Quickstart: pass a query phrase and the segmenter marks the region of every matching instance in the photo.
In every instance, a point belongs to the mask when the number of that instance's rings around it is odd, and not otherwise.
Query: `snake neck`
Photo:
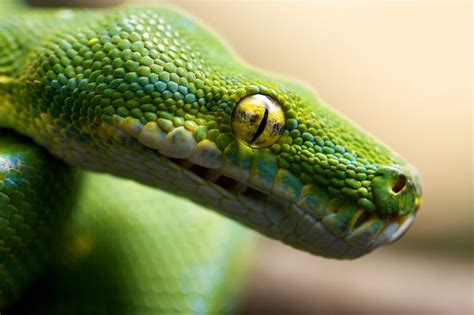
[[[9,127],[9,122],[8,124],[10,108],[12,104],[11,103],[6,96],[8,92],[8,85],[9,77],[6,77],[0,76],[0,128],[4,128]]]
[[[77,20],[86,17],[86,10],[68,10],[32,9],[24,8],[20,5],[16,5],[10,1],[0,0],[0,116],[0,127],[11,127],[17,118],[15,113],[18,106],[17,101],[17,95],[21,94],[22,75],[31,65],[30,57],[32,52],[37,48],[39,42],[51,35],[51,33],[58,32]],[[13,9],[15,10],[15,14],[7,14]]]
[[[14,63],[14,57],[19,51],[17,47],[18,45],[18,38],[13,34],[13,30],[8,24],[7,12],[11,11],[12,1],[0,0],[0,75],[0,128],[8,127],[8,120],[11,104],[9,98],[11,88],[12,78],[11,76]],[[12,52],[12,57],[8,54]]]
[[[13,1],[0,0],[0,94],[0,127],[9,127],[12,119],[13,107],[12,100],[15,93],[14,88],[20,66],[26,57],[30,47],[33,47],[40,37],[42,27],[33,20],[29,21],[27,16],[22,13],[27,11],[17,7]],[[20,14],[7,14],[14,9]]]

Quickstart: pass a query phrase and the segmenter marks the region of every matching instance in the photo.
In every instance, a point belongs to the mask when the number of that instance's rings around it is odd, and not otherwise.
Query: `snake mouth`
[[[265,196],[265,192],[262,191],[236,179],[224,175],[220,169],[212,169],[196,164],[194,164],[190,161],[186,159],[168,158],[168,160],[178,166],[184,171],[190,172],[206,182],[209,185],[227,194],[231,194],[244,196],[253,198],[254,199],[260,199]]]
[[[342,228],[338,222],[338,212],[343,211],[348,205],[336,205],[339,200],[334,198],[315,206],[307,200],[308,195],[315,192],[312,185],[302,189],[301,194],[293,201],[277,195],[254,184],[231,177],[225,174],[225,170],[208,168],[191,162],[187,159],[167,158],[165,159],[181,169],[183,173],[187,174],[223,196],[217,204],[211,201],[210,205],[221,210],[227,215],[234,218],[268,236],[279,239],[295,247],[320,255],[328,257],[347,258],[355,258],[363,255],[382,245],[392,243],[402,236],[413,222],[416,213],[399,217],[383,220],[364,209],[358,208],[352,218],[350,224]],[[328,198],[321,192],[318,201]]]

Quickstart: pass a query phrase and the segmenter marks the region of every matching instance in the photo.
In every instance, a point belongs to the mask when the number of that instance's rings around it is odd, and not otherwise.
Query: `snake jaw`
[[[194,181],[199,183],[199,191],[185,190],[184,195],[198,201],[203,202],[219,210],[226,215],[236,219],[268,236],[279,239],[295,247],[326,257],[353,258],[366,254],[379,246],[390,242],[401,235],[411,223],[413,219],[404,221],[400,226],[395,219],[385,222],[374,214],[358,206],[346,198],[332,198],[325,189],[315,184],[304,185],[301,180],[287,170],[278,168],[276,157],[268,150],[252,149],[236,141],[229,144],[222,152],[212,140],[204,139],[197,143],[190,141],[180,142],[188,145],[192,144],[191,149],[175,151],[171,152],[172,157],[166,155],[170,153],[161,146],[166,139],[177,139],[171,135],[176,135],[175,129],[167,133],[162,131],[157,124],[153,124],[153,128],[144,127],[137,135],[141,144],[153,144],[150,148],[159,152],[163,162],[172,164]],[[340,226],[340,213],[352,216],[351,223],[345,226]],[[186,139],[193,135],[189,130],[188,136],[180,137]],[[180,154],[188,151],[186,157]],[[209,199],[203,196],[213,196]]]
[[[117,119],[114,125],[102,126],[103,139],[112,144],[99,150],[95,148],[82,148],[80,143],[67,148],[61,148],[57,145],[51,146],[58,149],[57,154],[74,164],[123,176],[122,169],[130,168],[137,171],[129,173],[128,177],[176,193],[213,208],[268,236],[278,239],[294,247],[325,257],[352,259],[363,255],[382,245],[392,242],[404,233],[413,220],[385,219],[378,217],[375,211],[370,211],[361,207],[346,197],[331,195],[327,189],[317,184],[304,184],[302,180],[287,170],[279,168],[277,158],[269,149],[253,149],[237,141],[227,144],[223,150],[213,140],[196,138],[196,133],[181,127],[179,132],[188,134],[176,138],[176,127],[166,131],[158,124],[150,124],[142,125],[130,119]],[[191,147],[185,148],[181,147],[174,151],[167,150],[167,142],[176,141]],[[134,142],[138,145],[132,155],[127,148]],[[192,141],[179,141],[193,137]]]

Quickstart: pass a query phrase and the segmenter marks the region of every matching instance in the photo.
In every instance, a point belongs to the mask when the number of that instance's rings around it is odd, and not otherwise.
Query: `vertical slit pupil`
[[[263,118],[254,135],[250,143],[253,143],[263,132],[266,126],[268,118],[269,113],[268,108],[265,108],[265,110]]]

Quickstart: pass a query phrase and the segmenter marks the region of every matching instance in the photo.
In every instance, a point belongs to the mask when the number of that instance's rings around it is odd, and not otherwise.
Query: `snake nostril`
[[[395,193],[399,193],[405,186],[407,182],[407,180],[406,176],[402,174],[403,175],[400,175],[398,179],[394,185],[393,184],[392,191]]]

